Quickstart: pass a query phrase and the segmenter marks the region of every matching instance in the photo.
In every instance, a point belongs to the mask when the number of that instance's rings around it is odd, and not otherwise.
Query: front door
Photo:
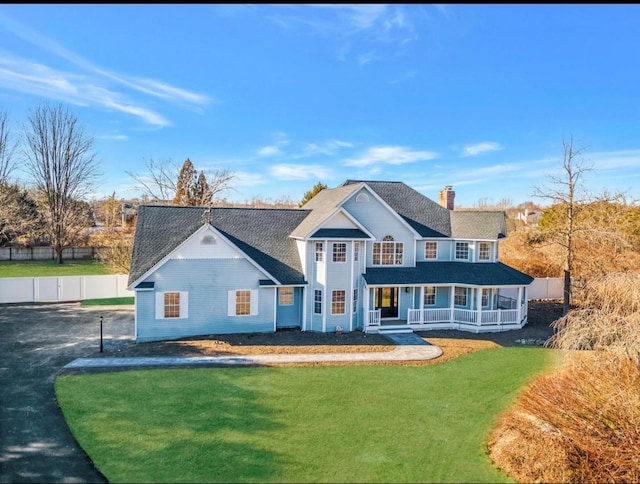
[[[375,289],[375,308],[381,310],[381,318],[398,318],[398,287],[383,287]]]

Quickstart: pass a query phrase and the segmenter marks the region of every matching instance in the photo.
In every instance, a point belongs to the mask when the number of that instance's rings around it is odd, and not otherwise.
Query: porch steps
[[[413,330],[409,328],[403,327],[385,327],[387,328],[382,328],[378,329],[377,333],[382,335],[389,334],[411,333],[413,333]]]

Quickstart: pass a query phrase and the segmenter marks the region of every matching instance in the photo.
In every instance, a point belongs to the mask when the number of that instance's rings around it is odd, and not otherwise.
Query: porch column
[[[302,323],[301,328],[302,326],[302,331],[306,331],[307,315],[308,302],[307,299],[307,286],[303,286],[302,289]]]
[[[369,319],[369,305],[370,291],[369,286],[365,285],[363,289],[363,315],[365,331],[370,322]]]
[[[424,286],[420,286],[420,293],[419,298],[418,305],[420,309],[420,323],[424,323],[424,300],[425,288]]]
[[[451,286],[450,289],[450,318],[449,322],[452,323],[454,322],[454,311],[455,291],[455,286]]]
[[[521,285],[518,289],[517,308],[517,323],[520,324],[522,319],[522,307],[521,303],[522,297],[522,291],[523,289]]]
[[[484,288],[480,287],[475,290],[477,291],[476,298],[477,311],[476,312],[476,323],[479,325],[483,324],[482,323],[482,293],[483,289]]]

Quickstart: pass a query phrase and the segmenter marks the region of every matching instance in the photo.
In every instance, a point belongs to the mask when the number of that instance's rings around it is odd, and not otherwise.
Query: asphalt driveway
[[[80,309],[78,304],[31,305],[0,305],[0,483],[36,482],[41,483],[73,482],[92,483],[107,482],[76,442],[69,430],[55,399],[53,384],[59,370],[74,359],[94,354],[100,349],[100,324],[99,315],[103,316],[103,341],[105,349],[133,339],[133,308]]]

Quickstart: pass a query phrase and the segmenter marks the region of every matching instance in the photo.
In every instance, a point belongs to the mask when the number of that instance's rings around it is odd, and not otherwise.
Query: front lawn
[[[334,366],[330,367],[162,369],[61,376],[55,382],[56,396],[74,436],[110,482],[505,482],[514,481],[496,469],[486,454],[486,444],[492,424],[530,378],[552,365],[553,350],[534,348],[494,348],[473,353],[439,364],[424,366]]]
[[[42,261],[0,261],[0,278],[19,277],[36,277],[59,276],[70,276],[103,275],[110,274],[109,270],[100,261],[94,260],[67,260],[62,264],[57,264],[52,260],[46,260]]]
[[[99,306],[122,305],[132,305],[136,302],[134,297],[116,297],[110,298],[89,299],[81,301],[81,306],[87,307],[90,306]]]

